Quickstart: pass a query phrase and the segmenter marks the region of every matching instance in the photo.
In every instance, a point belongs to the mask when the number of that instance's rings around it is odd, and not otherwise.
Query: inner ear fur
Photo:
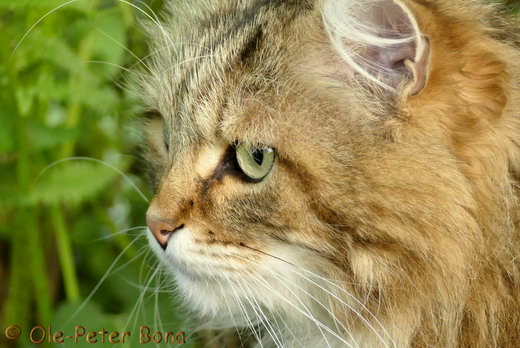
[[[379,86],[389,91],[396,92],[403,90],[410,95],[417,95],[426,87],[428,78],[428,68],[430,53],[430,41],[420,30],[415,16],[409,7],[403,2],[395,0],[325,0],[323,10],[323,18],[325,27],[333,46],[346,65],[344,69],[352,73],[360,75]],[[343,76],[350,75],[346,72]]]

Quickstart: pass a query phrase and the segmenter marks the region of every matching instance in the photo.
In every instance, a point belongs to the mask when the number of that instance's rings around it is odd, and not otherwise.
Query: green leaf
[[[14,141],[13,137],[15,116],[10,113],[10,111],[0,107],[0,155],[6,154],[12,152],[14,149]],[[0,104],[1,106],[1,99]]]
[[[106,346],[124,346],[120,343],[112,344],[108,342],[109,332],[119,332],[119,339],[123,332],[128,332],[125,341],[126,347],[149,347],[158,348],[176,346],[176,344],[167,344],[163,341],[159,345],[153,342],[145,343],[140,343],[140,326],[146,326],[150,331],[150,335],[157,331],[163,333],[167,331],[178,332],[182,330],[186,331],[186,344],[179,344],[179,346],[190,348],[197,347],[186,328],[178,319],[173,318],[164,312],[173,313],[169,296],[163,295],[158,298],[159,304],[157,308],[150,291],[140,300],[140,290],[126,283],[124,279],[117,279],[114,285],[123,297],[127,293],[131,293],[134,297],[132,303],[132,307],[138,300],[143,301],[139,305],[135,320],[127,314],[116,315],[103,312],[98,304],[91,300],[81,309],[79,304],[74,305],[66,304],[60,306],[55,316],[53,331],[62,331],[65,336],[75,336],[76,326],[83,326],[87,332],[96,332],[97,345]],[[86,343],[86,335],[78,337],[78,343],[68,339],[65,341],[76,347],[92,347],[92,344]],[[102,344],[102,336],[100,332],[103,328],[106,332],[105,337],[105,344]],[[162,311],[159,318],[158,307],[171,309]],[[129,326],[125,327],[128,321]],[[164,303],[169,303],[165,307]]]
[[[44,125],[37,123],[31,123],[29,129],[29,134],[31,141],[31,151],[34,152],[48,149],[53,148],[66,142],[75,139],[79,134],[79,129],[69,129],[62,127],[48,127]]]
[[[69,45],[64,40],[59,34],[55,33],[52,37],[44,35],[38,30],[33,30],[25,39],[14,56],[17,60],[19,56],[25,57],[25,63],[20,66],[21,69],[36,62],[46,61],[54,64],[58,67],[65,69],[70,72],[77,72],[84,68],[83,64],[79,64],[77,55]]]
[[[75,1],[61,0],[41,0],[37,1],[33,0],[0,0],[0,9],[25,10],[29,9],[31,10],[50,11],[54,9],[58,10],[63,9],[71,10],[72,9],[84,12],[90,10],[91,8],[88,0],[79,0]],[[42,16],[46,15],[44,11],[41,15]]]
[[[118,174],[113,170],[96,163],[84,162],[74,162],[70,161],[55,166],[45,172],[38,178],[28,196],[25,202],[30,204],[63,202],[71,204],[76,204],[82,202],[95,196],[110,184]]]
[[[8,209],[17,205],[19,200],[19,195],[17,183],[15,179],[16,175],[15,168],[11,165],[0,162],[0,212],[5,213]],[[0,221],[9,221],[7,220],[2,220],[0,217]]]
[[[18,109],[18,113],[23,116],[27,116],[27,115],[32,107],[34,101],[34,97],[36,93],[36,89],[33,87],[29,87],[23,88],[21,87],[15,90],[15,96],[17,103]]]
[[[69,93],[69,86],[68,82],[62,81],[58,81],[54,76],[50,74],[42,73],[34,83],[37,88],[36,93],[39,100],[44,101],[60,101],[64,100],[68,97]]]
[[[94,37],[92,49],[96,58],[111,64],[118,65],[122,65],[125,57],[126,37],[126,33],[123,18],[118,8],[112,8],[102,12],[92,23],[92,30]],[[111,70],[117,72],[121,70],[115,66],[110,66]]]
[[[115,91],[113,87],[106,85],[100,85],[99,82],[92,78],[95,75],[84,75],[80,82],[69,89],[69,100],[72,102],[76,102],[89,108],[96,111],[99,115],[104,114],[117,107],[120,101],[116,91]]]
[[[75,343],[74,338],[71,340],[66,338],[64,343],[68,343],[72,346],[78,347],[92,347],[92,343],[88,343],[85,335],[80,336],[81,332],[80,326],[84,328],[86,332],[98,332],[104,329],[110,332],[117,331],[117,325],[116,316],[103,313],[97,304],[93,302],[89,302],[78,312],[80,304],[64,304],[59,307],[56,314],[53,327],[55,331],[62,331],[65,336],[75,336],[76,330],[78,330],[78,342]],[[102,337],[99,333],[96,338],[99,345],[106,346],[115,346],[108,342],[108,334],[105,334],[105,344],[102,344]]]

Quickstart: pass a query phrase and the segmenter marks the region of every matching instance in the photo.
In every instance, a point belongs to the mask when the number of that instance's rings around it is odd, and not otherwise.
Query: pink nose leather
[[[183,227],[183,225],[175,227],[175,226],[171,224],[153,217],[147,216],[146,220],[148,228],[150,229],[154,237],[162,248],[164,251],[166,248],[169,240],[172,234],[177,230]]]

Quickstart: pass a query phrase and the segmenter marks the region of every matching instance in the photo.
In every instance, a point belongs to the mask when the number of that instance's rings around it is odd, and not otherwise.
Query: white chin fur
[[[256,331],[255,338],[266,347],[281,345],[287,347],[316,347],[321,346],[342,347],[352,344],[349,338],[342,337],[345,333],[339,333],[336,325],[324,307],[329,305],[330,296],[325,296],[315,284],[321,283],[320,279],[304,273],[288,263],[272,257],[262,257],[247,267],[242,263],[227,259],[214,259],[199,256],[195,251],[198,247],[191,232],[185,228],[173,235],[165,252],[160,248],[149,232],[148,235],[151,246],[174,278],[180,295],[184,302],[208,324],[203,327],[218,329],[232,327],[245,328],[254,326]],[[296,248],[273,244],[264,248],[265,252],[280,257],[289,262],[314,272],[322,261],[314,255]],[[211,248],[213,252],[226,251],[216,246]],[[229,267],[234,271],[226,271]]]

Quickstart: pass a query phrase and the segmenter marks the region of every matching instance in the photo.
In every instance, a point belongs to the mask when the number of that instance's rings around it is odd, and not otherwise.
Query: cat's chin
[[[226,303],[228,292],[225,288],[221,281],[209,277],[188,272],[178,267],[171,270],[179,292],[184,302],[193,310],[201,316],[214,317],[223,317],[228,316],[231,309]]]
[[[219,268],[232,267],[232,265],[218,265],[201,259],[193,250],[197,249],[196,243],[190,231],[186,230],[172,236],[168,246],[165,251],[160,247],[149,230],[147,235],[150,246],[166,269],[173,277],[176,284],[177,292],[185,304],[194,312],[201,316],[208,318],[218,318],[219,324],[228,327],[235,326],[235,322],[226,320],[241,315],[241,309],[236,300],[236,290],[230,284],[230,279],[232,275],[223,270],[216,272]]]
[[[216,243],[202,246],[196,237],[196,231],[185,229],[175,234],[171,237],[166,250],[162,250],[154,239],[150,237],[150,243],[155,252],[175,281],[177,291],[185,305],[200,317],[207,319],[211,328],[217,328],[212,323],[217,322],[218,328],[233,327],[247,327],[255,324],[256,320],[262,321],[273,315],[290,323],[294,323],[295,330],[309,320],[307,311],[312,310],[311,324],[316,320],[325,322],[330,319],[317,302],[324,303],[331,299],[322,291],[318,290],[327,284],[320,284],[321,280],[317,268],[323,268],[323,260],[306,250],[274,242],[264,241],[261,257],[247,249],[236,248],[231,250],[236,254],[241,253],[239,257],[215,257],[211,255],[235,255],[229,253],[229,246],[220,246]],[[241,262],[250,258],[251,262]],[[203,246],[205,252],[200,252]]]
[[[262,330],[273,325],[279,325],[278,321],[283,322],[284,327],[277,327],[284,336],[278,338],[284,347],[321,347],[324,339],[333,346],[339,347],[349,343],[320,328],[315,322],[324,323],[332,328],[333,322],[328,322],[329,318],[318,308],[316,308],[309,321],[291,306],[287,306],[266,294],[262,296],[252,289],[246,289],[247,285],[235,283],[231,284],[225,279],[219,279],[191,274],[180,269],[176,269],[172,272],[182,299],[187,306],[200,318],[204,320],[204,324],[198,324],[201,328],[217,330],[232,328],[249,328],[254,327],[258,330]],[[264,346],[277,346],[266,332],[262,339],[263,343],[253,346],[256,348]],[[299,294],[292,298],[286,292],[287,302],[298,303]],[[274,312],[267,310],[271,307],[278,308]],[[370,347],[381,347],[377,342]],[[307,343],[302,345],[302,341]]]

